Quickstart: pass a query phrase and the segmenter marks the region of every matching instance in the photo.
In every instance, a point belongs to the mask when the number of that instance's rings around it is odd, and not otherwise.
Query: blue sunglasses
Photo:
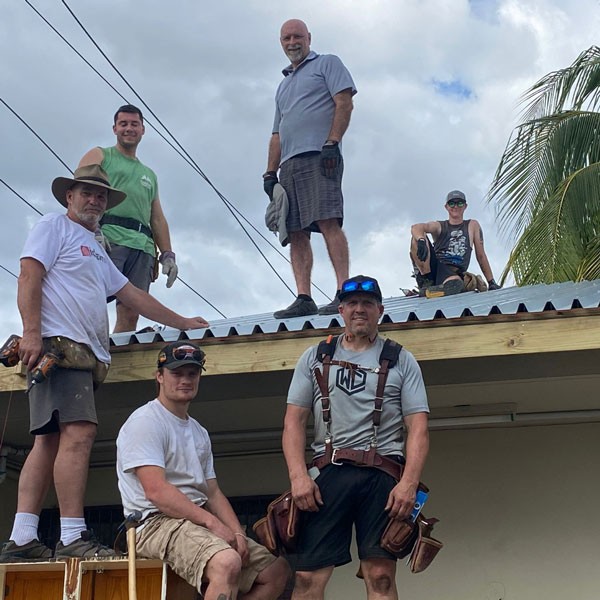
[[[359,291],[369,292],[373,293],[377,293],[377,283],[373,280],[366,280],[361,282],[353,281],[348,281],[343,284],[341,290],[343,293]]]

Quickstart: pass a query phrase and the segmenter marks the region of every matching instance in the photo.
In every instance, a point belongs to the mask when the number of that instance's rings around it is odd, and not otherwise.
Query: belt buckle
[[[333,451],[331,459],[331,464],[333,464],[337,466],[340,466],[344,464],[341,462],[336,462],[336,460],[335,460],[338,449],[336,447]]]
[[[138,227],[137,231],[139,232],[143,232],[142,231],[143,224],[140,222],[139,224],[138,222]]]

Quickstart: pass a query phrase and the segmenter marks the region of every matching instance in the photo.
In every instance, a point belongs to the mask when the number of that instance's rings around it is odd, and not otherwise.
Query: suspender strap
[[[323,420],[326,425],[330,423],[331,417],[329,390],[329,374],[331,362],[331,357],[327,355],[323,359],[323,372],[322,374],[318,367],[315,367],[314,372],[315,377],[321,393],[322,412]]]
[[[375,428],[379,427],[380,425],[382,410],[383,399],[385,386],[389,372],[388,365],[389,367],[389,360],[383,359],[381,363],[378,375],[378,380],[376,390],[376,394],[374,402],[374,407],[372,419],[373,419],[373,424]]]

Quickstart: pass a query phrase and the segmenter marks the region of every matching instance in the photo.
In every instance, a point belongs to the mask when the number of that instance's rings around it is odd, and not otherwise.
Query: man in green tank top
[[[157,177],[152,170],[140,162],[136,155],[137,148],[145,132],[143,117],[141,110],[131,104],[119,107],[114,116],[113,131],[118,141],[115,146],[106,148],[96,147],[88,151],[80,160],[79,167],[91,164],[100,164],[107,174],[112,186],[127,193],[127,198],[119,206],[107,211],[101,221],[102,231],[110,246],[107,250],[111,258],[120,271],[138,288],[148,291],[150,284],[154,279],[154,270],[156,247],[160,250],[159,261],[162,265],[162,271],[167,277],[167,287],[171,287],[177,277],[178,270],[171,244],[169,228],[159,200]],[[114,332],[135,331],[139,314],[117,301],[117,317]]]

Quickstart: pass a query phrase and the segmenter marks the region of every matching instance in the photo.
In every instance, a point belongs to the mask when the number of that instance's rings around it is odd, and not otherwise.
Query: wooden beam
[[[538,320],[468,324],[464,319],[452,326],[419,328],[402,328],[397,325],[382,326],[382,334],[401,343],[414,354],[418,361],[493,356],[517,356],[525,354],[594,349],[600,349],[600,318],[587,316]],[[272,335],[253,336],[249,338],[227,338],[226,342],[216,339],[200,341],[207,354],[207,376],[289,370],[293,369],[297,361],[306,348],[317,343],[326,336],[322,330],[312,330],[309,335],[295,336],[291,334],[274,340]],[[107,382],[152,379],[157,349],[148,350],[132,347],[132,351],[124,353],[115,353]]]
[[[380,333],[401,343],[414,354],[419,362],[427,361],[492,356],[518,356],[527,354],[600,349],[600,320],[596,314],[576,316],[557,312],[550,318],[518,316],[512,320],[490,321],[483,322],[479,319],[450,319],[435,323],[383,324]],[[306,330],[298,333],[289,332],[236,337],[204,339],[199,342],[207,353],[207,376],[292,370],[303,351],[326,337],[330,330]],[[144,344],[112,349],[113,362],[105,384],[153,379],[158,350],[163,343],[149,345]],[[25,388],[24,378],[16,368],[0,369],[0,392]]]

